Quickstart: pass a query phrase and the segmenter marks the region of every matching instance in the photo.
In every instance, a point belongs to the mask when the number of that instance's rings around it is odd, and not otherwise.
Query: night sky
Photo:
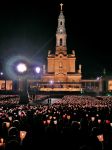
[[[102,75],[103,69],[105,68],[109,74],[112,74],[112,55],[111,34],[112,34],[111,30],[112,26],[111,19],[112,18],[111,5],[105,1],[82,1],[80,0],[76,1],[60,0],[32,1],[28,2],[20,1],[9,1],[4,0],[4,2],[0,3],[0,69],[1,71],[7,68],[7,65],[12,66],[13,63],[15,63],[16,59],[25,58],[32,64],[37,64],[41,65],[46,63],[47,54],[49,49],[53,52],[55,51],[55,36],[57,27],[59,12],[60,14],[60,8],[59,4],[62,2],[64,5],[63,9],[64,11],[67,35],[67,43],[68,53],[71,53],[71,50],[74,49],[76,50],[77,66],[78,68],[78,64],[82,64],[83,77],[85,78],[87,77],[91,78]]]

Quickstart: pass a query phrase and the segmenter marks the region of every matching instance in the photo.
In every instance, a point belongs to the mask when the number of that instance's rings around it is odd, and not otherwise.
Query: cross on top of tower
[[[62,10],[63,4],[61,2],[60,7],[61,5],[61,12]]]

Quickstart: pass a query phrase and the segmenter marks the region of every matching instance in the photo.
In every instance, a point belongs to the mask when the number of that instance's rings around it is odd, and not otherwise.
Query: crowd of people
[[[29,105],[20,105],[18,104],[6,106],[0,106],[0,149],[11,150],[40,149],[38,148],[45,149],[52,149],[57,148],[55,149],[89,150],[112,150],[112,97],[103,97],[79,96],[70,95],[62,97],[63,98],[50,105],[45,104]],[[25,131],[25,135],[23,133],[20,131]]]
[[[13,105],[17,105],[18,104],[20,99],[19,95],[0,95],[0,106],[6,106]]]

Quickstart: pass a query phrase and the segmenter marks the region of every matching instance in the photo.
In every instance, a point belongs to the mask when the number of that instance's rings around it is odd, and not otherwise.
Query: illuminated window
[[[5,83],[2,83],[1,85],[1,89],[4,90],[5,90]]]

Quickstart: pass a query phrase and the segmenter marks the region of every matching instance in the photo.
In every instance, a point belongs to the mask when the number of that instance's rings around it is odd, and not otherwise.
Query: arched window
[[[62,39],[60,39],[60,46],[62,46]]]
[[[62,21],[61,20],[60,25],[62,25]]]

